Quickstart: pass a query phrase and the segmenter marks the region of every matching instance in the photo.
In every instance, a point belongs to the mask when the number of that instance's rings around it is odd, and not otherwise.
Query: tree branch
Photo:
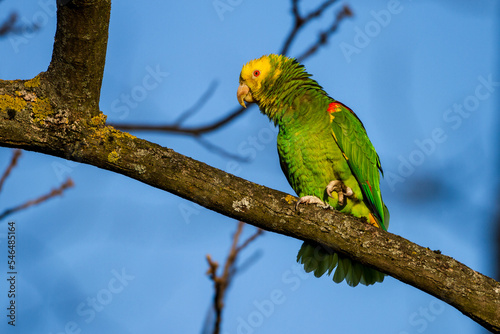
[[[0,25],[0,38],[4,37],[10,34],[19,34],[27,32],[33,32],[39,29],[38,25],[34,24],[30,26],[19,24],[18,15],[17,13],[11,13],[7,19],[2,23]]]
[[[311,12],[307,16],[302,16],[299,9],[298,0],[292,0],[292,14],[294,19],[294,23],[292,29],[289,34],[284,43],[280,53],[283,54],[287,54],[290,47],[296,36],[300,31],[303,28],[314,19],[318,17],[332,5],[338,0],[327,0],[320,4],[317,9]],[[340,23],[338,14],[334,23]],[[348,6],[344,6],[345,9]]]
[[[309,207],[301,208],[300,212],[295,211],[295,197],[242,179],[153,143],[138,138],[105,125],[105,116],[96,111],[98,92],[96,80],[100,85],[106,44],[90,42],[86,46],[97,56],[81,57],[83,51],[62,45],[78,44],[85,38],[91,41],[101,40],[107,33],[107,25],[97,20],[109,17],[109,1],[74,1],[58,5],[58,24],[52,63],[66,59],[69,63],[49,66],[49,73],[43,73],[31,80],[0,81],[0,146],[26,149],[84,163],[121,174],[187,199],[224,215],[273,232],[325,245],[364,264],[377,269],[443,300],[491,331],[500,332],[500,283],[473,270],[451,258],[415,244],[399,236],[380,230],[359,219],[335,211]],[[76,30],[66,31],[60,27],[67,23],[68,17],[78,21],[70,24]],[[79,26],[96,24],[95,29]],[[75,89],[55,89],[66,85]],[[62,73],[67,68],[71,75]],[[69,43],[57,46],[62,41]]]
[[[217,262],[213,261],[209,254],[206,256],[209,267],[207,273],[212,281],[214,282],[214,289],[215,291],[213,301],[213,308],[215,312],[215,320],[212,333],[215,334],[219,334],[222,322],[222,313],[224,306],[224,298],[227,290],[236,272],[236,261],[240,252],[245,248],[263,232],[260,228],[251,236],[240,245],[238,246],[239,239],[243,230],[244,223],[240,221],[233,237],[233,241],[221,275],[217,275],[217,270],[219,266]]]
[[[0,179],[0,192],[2,191],[3,185],[5,181],[9,176],[11,172],[17,164],[17,162],[22,153],[22,150],[17,149],[13,151],[13,155],[9,164]]]
[[[13,112],[5,108],[7,99],[21,100],[15,92],[24,82],[4,82],[0,83],[0,145],[31,150],[85,163],[128,176],[157,188],[165,190],[227,216],[243,221],[266,230],[300,239],[320,243],[422,290],[448,303],[490,330],[500,331],[500,283],[473,270],[453,259],[417,245],[403,238],[371,226],[362,220],[331,210],[324,210],[312,207],[302,208],[300,213],[295,211],[296,197],[252,183],[177,153],[172,150],[122,132],[98,122],[89,122],[88,126],[75,129],[69,123],[47,117],[43,119],[43,125],[34,118],[29,103]],[[9,108],[17,107],[13,101]]]
[[[14,213],[42,203],[56,196],[63,194],[65,190],[74,186],[72,179],[68,179],[57,188],[52,190],[48,193],[37,198],[32,200],[29,200],[22,204],[15,207],[4,210],[0,215],[0,221],[4,219],[8,216]]]
[[[319,33],[319,37],[316,43],[312,45],[305,51],[301,55],[296,58],[300,62],[316,53],[318,49],[322,46],[327,44],[329,38],[333,33],[337,31],[339,25],[345,18],[353,16],[351,9],[346,5],[336,14],[336,18],[328,29],[324,31]]]
[[[51,63],[46,73],[42,78],[46,80],[58,94],[66,97],[58,104],[64,103],[74,117],[70,117],[70,121],[76,121],[82,116],[93,117],[99,115],[99,100],[106,55],[111,4],[111,0],[58,0],[57,5],[57,26]],[[86,112],[89,115],[81,115]]]

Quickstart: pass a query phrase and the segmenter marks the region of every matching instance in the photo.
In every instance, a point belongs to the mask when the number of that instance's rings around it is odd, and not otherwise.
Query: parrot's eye
[[[260,75],[260,71],[259,70],[255,70],[253,73],[253,74],[254,77],[258,77]]]

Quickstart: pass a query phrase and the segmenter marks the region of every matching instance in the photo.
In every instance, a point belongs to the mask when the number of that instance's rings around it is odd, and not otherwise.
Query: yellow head
[[[239,103],[244,107],[246,107],[245,102],[257,102],[262,88],[262,83],[267,79],[277,77],[281,71],[276,65],[286,57],[279,55],[271,54],[269,55],[265,55],[260,58],[252,60],[243,66],[240,76],[239,82],[240,84],[237,91],[237,98]]]

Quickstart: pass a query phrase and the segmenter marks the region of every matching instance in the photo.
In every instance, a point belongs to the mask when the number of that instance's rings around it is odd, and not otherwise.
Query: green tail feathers
[[[354,287],[360,283],[367,286],[384,280],[385,274],[371,268],[364,266],[360,263],[328,250],[324,247],[304,242],[297,256],[297,262],[303,264],[306,272],[314,272],[315,277],[320,277],[326,273],[329,275],[336,269],[332,278],[334,282],[339,283],[345,279],[348,285]]]

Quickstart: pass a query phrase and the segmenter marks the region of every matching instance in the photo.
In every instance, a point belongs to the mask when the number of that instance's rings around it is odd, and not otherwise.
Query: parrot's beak
[[[249,88],[246,84],[242,83],[240,83],[240,84],[237,91],[237,97],[239,104],[246,108],[245,101],[250,103],[253,102],[254,102],[252,95]]]

